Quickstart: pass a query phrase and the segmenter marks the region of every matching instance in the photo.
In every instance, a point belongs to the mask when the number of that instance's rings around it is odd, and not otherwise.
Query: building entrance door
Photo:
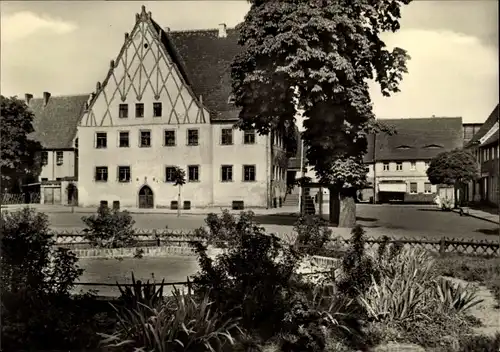
[[[146,185],[140,189],[139,194],[139,208],[154,208],[154,196],[152,191],[150,187]]]

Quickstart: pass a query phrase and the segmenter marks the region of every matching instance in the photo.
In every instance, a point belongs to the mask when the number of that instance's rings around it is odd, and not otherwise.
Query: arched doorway
[[[140,189],[139,194],[139,208],[154,208],[154,196],[152,191],[150,187],[146,185],[145,185]]]

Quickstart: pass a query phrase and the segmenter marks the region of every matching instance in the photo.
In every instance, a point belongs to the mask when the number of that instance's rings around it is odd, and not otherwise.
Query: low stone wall
[[[104,248],[78,249],[72,250],[78,258],[104,258],[127,257],[134,257],[136,253],[141,252],[142,256],[158,257],[175,255],[190,256],[196,255],[193,248],[184,246],[165,246],[161,247],[141,247],[119,248],[110,249]]]

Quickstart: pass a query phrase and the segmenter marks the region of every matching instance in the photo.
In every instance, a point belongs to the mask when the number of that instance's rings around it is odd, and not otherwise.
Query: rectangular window
[[[128,118],[128,104],[119,104],[119,118]]]
[[[103,132],[99,132],[97,133],[96,134],[96,148],[101,149],[107,148],[107,133]]]
[[[164,133],[164,146],[175,146],[176,143],[175,138],[175,130],[165,130]]]
[[[190,129],[187,131],[188,135],[188,143],[186,143],[190,146],[197,146],[198,144],[199,134],[197,129]]]
[[[108,178],[108,168],[106,167],[96,167],[95,170],[95,180],[101,182],[107,182]]]
[[[397,162],[396,165],[396,171],[402,171],[403,167],[402,162]]]
[[[247,182],[255,181],[256,177],[256,167],[253,165],[244,165],[243,168],[243,173],[244,177],[243,180]]]
[[[174,182],[175,171],[175,167],[166,167],[165,172],[165,182]]]
[[[41,161],[42,165],[47,165],[48,163],[48,152],[44,151],[42,151],[41,156]]]
[[[221,143],[223,145],[232,145],[233,143],[233,129],[231,128],[224,128],[223,130],[222,128]]]
[[[416,162],[411,162],[410,167],[411,170],[416,170]]]
[[[135,117],[138,118],[143,118],[144,116],[144,104],[142,103],[137,103],[135,107]]]
[[[389,164],[388,162],[384,162],[383,165],[383,171],[389,171],[390,167],[389,169]]]
[[[431,184],[430,182],[426,182],[425,184],[424,182],[424,193],[428,194],[432,193]]]
[[[410,185],[410,194],[416,194],[417,192],[417,183],[415,182],[411,182]]]
[[[248,131],[244,131],[244,144],[255,144],[255,132],[254,130],[250,130]]]
[[[140,147],[151,147],[151,132],[149,131],[140,131]]]
[[[198,182],[199,180],[199,166],[193,165],[189,166],[188,167],[188,181],[191,182]]]
[[[41,181],[43,182],[44,181],[48,181],[48,178],[42,178]]]
[[[230,165],[222,165],[221,168],[221,181],[224,182],[229,182],[233,180],[233,167]]]
[[[56,154],[56,164],[59,165],[63,165],[63,161],[64,157],[63,151],[57,151]]]
[[[130,182],[131,178],[131,175],[130,166],[119,166],[118,169],[118,181],[121,182]]]
[[[153,117],[161,117],[162,115],[162,103],[158,102],[154,102],[156,103],[153,103]]]
[[[125,131],[123,132],[119,132],[119,147],[124,148],[130,147],[129,146],[129,132]]]

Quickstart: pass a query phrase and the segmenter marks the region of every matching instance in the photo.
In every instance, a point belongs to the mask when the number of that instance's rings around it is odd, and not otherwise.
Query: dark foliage
[[[500,351],[500,333],[497,333],[493,336],[466,336],[461,339],[460,344],[460,352],[496,352]]]
[[[2,189],[12,190],[19,186],[23,181],[32,181],[40,174],[41,168],[41,164],[37,152],[42,149],[41,144],[28,138],[29,133],[34,132],[33,123],[34,116],[23,101],[14,97],[8,98],[2,95],[0,98],[0,112],[1,110],[0,122],[3,131],[1,141],[1,157],[0,161],[1,173]]]
[[[98,341],[95,331],[106,330],[113,322],[108,317],[107,308],[97,303],[92,295],[69,296],[75,281],[84,271],[78,268],[76,256],[67,249],[53,247],[55,242],[49,230],[47,216],[26,208],[16,213],[2,213],[1,243],[2,249],[2,281],[1,292],[2,314],[2,348],[9,351],[20,350],[56,350],[90,348],[97,346]]]
[[[298,234],[294,245],[305,254],[310,255],[319,255],[322,251],[325,245],[331,238],[332,232],[328,227],[328,223],[318,216],[301,216],[298,220],[294,227],[294,231]]]
[[[345,274],[343,278],[338,281],[337,284],[339,291],[344,293],[350,297],[358,297],[359,294],[367,291],[371,285],[372,281],[372,276],[378,282],[380,278],[380,272],[379,272],[376,264],[369,256],[365,255],[365,246],[364,229],[358,224],[352,231],[351,244],[342,260],[342,269]]]
[[[427,170],[427,175],[431,184],[438,184],[457,185],[464,184],[470,181],[477,179],[479,170],[478,169],[476,159],[469,151],[460,149],[441,153],[432,159]]]
[[[100,206],[97,211],[97,215],[83,216],[82,220],[88,228],[84,229],[85,234],[84,238],[92,244],[93,246],[105,248],[116,248],[133,246],[136,243],[134,227],[135,222],[130,214],[126,211],[120,211],[116,209],[111,210],[108,206]]]

